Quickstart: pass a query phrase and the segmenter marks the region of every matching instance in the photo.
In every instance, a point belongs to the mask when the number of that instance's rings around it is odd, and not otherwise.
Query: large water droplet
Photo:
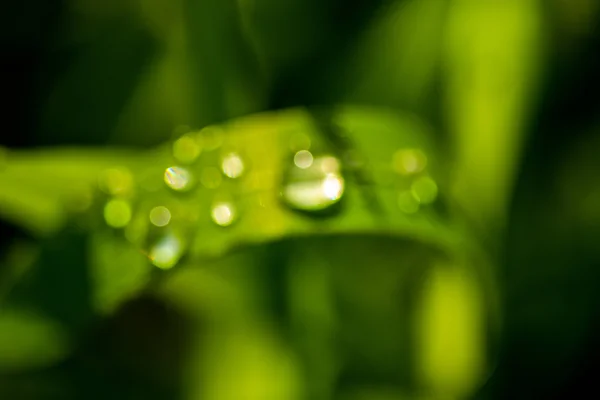
[[[182,240],[172,233],[168,233],[157,241],[151,248],[148,256],[152,263],[158,268],[166,270],[174,267],[180,259],[184,251],[184,246]]]
[[[180,167],[174,166],[166,169],[164,175],[164,182],[172,189],[178,191],[183,191],[187,190],[191,187],[192,181],[192,174],[187,169]]]
[[[230,225],[234,222],[237,215],[235,214],[237,213],[234,205],[230,202],[218,202],[213,205],[211,212],[212,219],[217,225],[225,227]]]
[[[294,164],[287,173],[284,183],[282,194],[283,199],[287,205],[294,209],[302,211],[314,212],[328,209],[340,201],[344,193],[345,187],[345,182],[340,170],[341,166],[339,159],[331,155],[313,156],[310,152],[310,158],[305,154],[299,156],[300,151],[294,158]]]
[[[129,203],[122,199],[112,199],[105,205],[104,210],[104,219],[108,225],[114,228],[122,228],[128,225],[131,219],[132,213],[131,207]]]
[[[221,168],[224,175],[230,178],[234,179],[240,177],[243,173],[245,169],[245,166],[243,161],[239,154],[233,152],[224,156],[221,163]]]

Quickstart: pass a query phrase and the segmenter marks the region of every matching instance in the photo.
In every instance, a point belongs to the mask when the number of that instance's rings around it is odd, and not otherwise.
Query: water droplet
[[[429,177],[420,177],[413,182],[411,186],[411,190],[414,197],[422,204],[430,204],[434,202],[437,197],[438,191],[438,187],[435,181]]]
[[[112,199],[105,205],[104,210],[104,219],[108,225],[114,228],[122,228],[128,225],[131,219],[132,212],[130,204],[126,201],[122,199]]]
[[[305,168],[298,166],[295,159],[294,165],[288,172],[285,179],[282,194],[283,199],[287,205],[295,209],[303,211],[321,211],[329,208],[340,201],[343,196],[345,188],[345,182],[341,174],[340,169],[341,164],[337,158],[329,155],[313,157],[311,165]]]
[[[167,207],[161,206],[157,206],[152,209],[149,214],[149,218],[152,224],[158,227],[163,227],[169,224],[171,217],[171,213]]]
[[[192,174],[187,169],[180,167],[174,166],[166,169],[164,175],[164,182],[172,189],[178,191],[184,191],[189,189],[191,185],[192,181]]]
[[[133,177],[130,171],[126,168],[111,168],[102,172],[99,178],[99,186],[102,191],[112,196],[129,194],[133,188]]]
[[[326,174],[338,174],[341,168],[340,161],[336,157],[330,156],[324,156],[319,158],[319,162],[321,171]]]
[[[233,152],[224,156],[222,160],[221,167],[224,175],[230,178],[234,179],[239,177],[243,174],[245,167],[243,161],[239,155],[239,154]]]
[[[166,270],[173,268],[180,259],[184,251],[184,246],[182,240],[173,234],[169,233],[156,242],[156,243],[150,250],[148,257],[155,266],[161,269]]]
[[[298,152],[297,152],[294,157],[294,163],[298,168],[305,169],[309,168],[313,163],[313,157],[312,153],[306,150],[302,150]]]
[[[399,194],[398,199],[398,205],[401,211],[408,214],[413,214],[419,211],[420,205],[419,200],[415,198],[411,191],[404,191]]]
[[[217,168],[213,167],[206,167],[202,172],[200,180],[203,186],[209,189],[214,189],[220,186],[222,181],[222,177],[220,172]]]
[[[234,221],[236,217],[236,210],[234,206],[231,202],[218,202],[213,205],[212,209],[211,214],[212,219],[217,225],[225,227],[231,225]]]
[[[427,165],[427,157],[421,150],[415,149],[403,149],[396,151],[393,156],[392,167],[398,173],[404,175],[411,175],[423,171]]]
[[[180,138],[175,141],[173,145],[173,156],[180,162],[187,164],[191,164],[197,159],[201,152],[201,148],[195,137],[189,134],[186,134]]]

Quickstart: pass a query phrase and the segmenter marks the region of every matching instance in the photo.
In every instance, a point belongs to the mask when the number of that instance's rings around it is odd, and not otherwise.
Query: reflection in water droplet
[[[102,191],[110,195],[120,195],[129,193],[133,187],[133,177],[130,171],[125,168],[112,168],[104,171],[99,178],[99,186]]]
[[[429,177],[421,177],[416,180],[412,183],[411,189],[413,196],[422,204],[429,204],[434,202],[437,197],[438,191],[437,185],[435,181]]]
[[[419,202],[413,195],[410,191],[404,191],[399,194],[398,199],[398,205],[401,211],[408,214],[414,214],[419,210],[420,206]]]
[[[222,177],[220,172],[217,168],[213,167],[206,167],[202,172],[200,180],[203,186],[209,189],[214,189],[220,186],[222,181]]]
[[[344,188],[344,184],[342,180],[338,177],[334,175],[328,175],[323,182],[322,187],[323,194],[330,200],[336,200],[340,198]]]
[[[149,254],[149,258],[156,267],[166,270],[175,266],[183,254],[183,245],[180,239],[170,233],[157,242],[151,249]]]
[[[192,181],[192,176],[190,172],[186,169],[181,167],[174,166],[166,169],[164,175],[164,182],[172,189],[178,191],[183,191],[189,189]]]
[[[292,208],[304,211],[319,211],[324,210],[339,202],[343,195],[345,187],[345,182],[340,172],[340,163],[338,159],[332,156],[320,156],[313,158],[310,166],[302,168],[303,164],[299,165],[295,159],[294,166],[289,170],[284,183],[282,194],[283,200]]]
[[[231,225],[234,221],[236,217],[236,212],[235,208],[232,203],[228,202],[219,202],[214,204],[212,209],[211,214],[213,220],[217,225],[225,227]]]
[[[294,163],[298,168],[305,169],[311,167],[313,163],[313,157],[312,153],[306,150],[302,150],[298,152],[297,152],[294,157]]]
[[[163,227],[169,224],[171,218],[171,214],[168,208],[162,206],[158,206],[153,208],[150,212],[149,217],[152,224],[158,227]]]
[[[121,199],[112,199],[105,205],[104,210],[104,219],[108,225],[114,228],[123,228],[130,222],[132,213],[130,204],[126,201]]]
[[[392,166],[395,171],[400,174],[405,175],[415,174],[424,170],[427,165],[427,157],[421,150],[415,149],[402,149],[394,153]]]
[[[243,174],[245,167],[243,161],[240,156],[236,153],[229,153],[223,157],[221,165],[222,170],[225,175],[230,178],[234,179],[239,177]]]
[[[336,157],[330,156],[324,156],[319,158],[320,168],[323,173],[328,174],[336,174],[340,172],[340,161]]]
[[[173,147],[173,155],[178,161],[186,164],[190,164],[194,162],[198,157],[201,151],[201,148],[193,135],[188,134],[183,136],[174,142]]]

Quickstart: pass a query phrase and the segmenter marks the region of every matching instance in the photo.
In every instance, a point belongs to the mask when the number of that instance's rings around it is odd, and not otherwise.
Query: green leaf
[[[63,359],[69,350],[69,343],[66,333],[60,325],[53,321],[33,313],[3,308],[0,312],[0,372],[16,372],[49,366]]]
[[[30,231],[34,234],[45,236],[57,232],[65,223],[69,213],[78,211],[88,205],[95,190],[99,174],[107,168],[121,165],[134,167],[141,156],[133,150],[112,149],[58,148],[26,151],[7,151],[4,162],[4,167],[0,166],[0,217],[5,219]]]

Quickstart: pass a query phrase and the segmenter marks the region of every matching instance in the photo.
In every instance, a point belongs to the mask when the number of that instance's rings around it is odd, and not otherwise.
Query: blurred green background
[[[403,399],[407,398],[560,399],[594,389],[594,370],[599,358],[600,210],[600,57],[600,3],[594,0],[361,0],[349,3],[339,0],[27,0],[4,5],[1,29],[4,122],[0,156],[0,398],[13,399]],[[289,222],[284,211],[264,215],[252,208],[242,227],[217,234],[187,215],[180,224],[201,237],[189,252],[212,255],[199,269],[193,260],[168,272],[151,267],[146,257],[102,221],[103,186],[85,199],[67,197],[74,191],[94,186],[103,170],[117,171],[117,181],[142,180],[142,174],[166,164],[175,138],[213,124],[226,127],[225,137],[249,155],[265,154],[263,168],[279,169],[280,144],[272,132],[285,124],[319,138],[327,129],[305,127],[313,121],[284,110],[306,106],[309,114],[341,104],[354,104],[343,116],[358,127],[351,137],[359,152],[363,149],[383,170],[374,172],[377,178],[392,169],[387,152],[413,136],[426,143],[411,117],[424,121],[433,144],[428,155],[442,198],[446,198],[493,268],[480,265],[493,284],[461,270],[434,266],[449,262],[432,243],[447,222],[443,210],[431,214],[441,227],[419,236],[408,228],[405,238],[361,234],[355,230],[377,207],[347,207],[318,217],[316,222]],[[470,329],[501,318],[500,338]],[[328,151],[343,158],[346,143],[330,132]],[[172,198],[148,190],[135,199],[142,205]],[[249,236],[254,245],[223,253],[218,246],[227,241],[244,243]],[[498,287],[502,305],[494,309],[487,298]],[[270,111],[246,126],[237,118]],[[467,253],[468,243],[456,232],[455,247]],[[183,202],[208,208],[201,194]],[[307,230],[301,240],[287,225]],[[421,305],[418,293],[435,293]],[[335,235],[318,235],[324,228]]]

